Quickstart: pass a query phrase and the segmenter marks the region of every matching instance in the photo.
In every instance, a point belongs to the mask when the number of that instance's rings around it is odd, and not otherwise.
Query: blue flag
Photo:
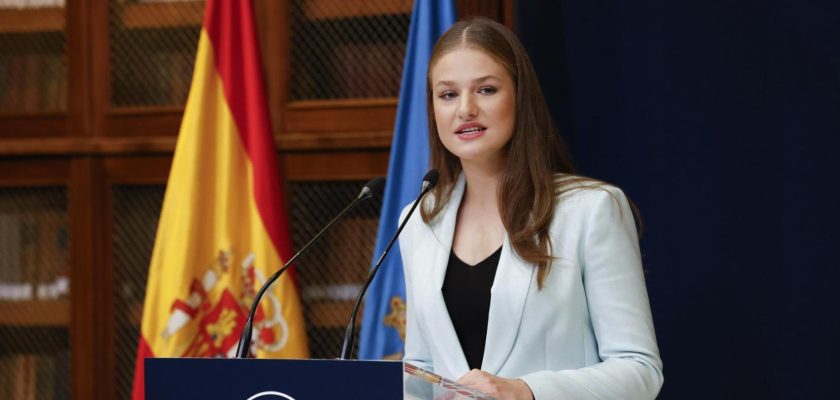
[[[388,174],[374,255],[375,262],[396,230],[400,213],[403,207],[413,201],[419,193],[422,178],[428,168],[428,124],[426,110],[426,82],[427,66],[432,49],[439,36],[454,23],[456,16],[452,0],[417,0],[414,4],[411,19],[395,128],[390,155]],[[401,358],[404,351],[405,313],[405,295],[404,278],[399,246],[394,246],[382,265],[367,294],[360,336],[359,359]]]

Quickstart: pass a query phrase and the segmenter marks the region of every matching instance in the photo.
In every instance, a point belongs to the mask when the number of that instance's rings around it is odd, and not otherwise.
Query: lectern
[[[209,400],[214,399],[237,400],[321,400],[344,399],[422,400],[445,399],[449,400],[470,399],[492,400],[492,397],[459,385],[409,364],[397,361],[321,360],[239,359],[205,358],[150,358],[145,360],[146,400]]]

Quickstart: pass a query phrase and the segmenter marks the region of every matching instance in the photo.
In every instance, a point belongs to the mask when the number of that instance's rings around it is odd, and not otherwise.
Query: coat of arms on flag
[[[184,351],[175,353],[183,357],[232,357],[257,289],[264,283],[266,278],[262,272],[253,265],[255,257],[253,253],[248,253],[238,264],[231,250],[220,250],[214,263],[199,277],[193,277],[188,296],[173,301],[167,323],[160,337],[166,341],[190,323],[196,323],[197,332],[190,335],[192,341],[183,343]],[[252,352],[260,351],[275,352],[283,348],[289,337],[288,323],[282,313],[282,300],[274,292],[267,292],[265,301],[260,303],[254,319],[254,337],[252,343]],[[242,278],[241,296],[237,299],[230,290],[218,283],[222,280],[228,280],[233,268],[238,268]]]

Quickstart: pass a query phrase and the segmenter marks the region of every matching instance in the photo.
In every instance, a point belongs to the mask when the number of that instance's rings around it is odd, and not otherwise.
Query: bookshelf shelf
[[[0,8],[0,33],[32,33],[50,31],[60,31],[64,30],[65,24],[65,8]]]
[[[127,5],[123,10],[122,21],[126,28],[136,29],[141,28],[157,28],[191,26],[199,25],[202,23],[204,3],[196,1],[180,1],[176,2],[144,3]]]
[[[13,326],[25,326],[29,327],[40,326],[68,326],[70,322],[70,302],[66,300],[57,300],[55,301],[31,301],[9,302],[0,302],[0,325]]]

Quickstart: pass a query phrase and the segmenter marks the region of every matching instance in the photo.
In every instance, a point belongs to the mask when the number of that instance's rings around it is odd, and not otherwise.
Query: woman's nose
[[[458,111],[458,117],[465,120],[471,120],[477,116],[477,106],[474,97],[470,95],[462,95],[459,102]]]

